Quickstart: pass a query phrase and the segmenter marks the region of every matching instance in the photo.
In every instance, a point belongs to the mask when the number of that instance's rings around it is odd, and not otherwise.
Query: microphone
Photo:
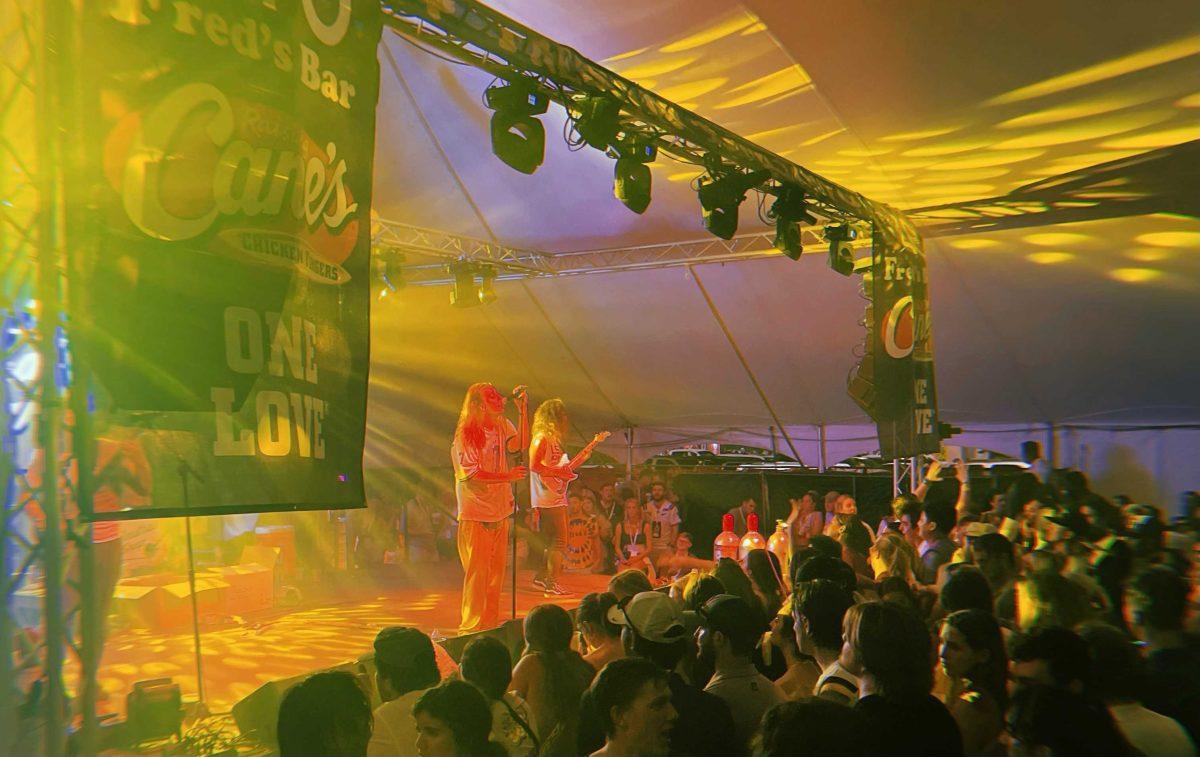
[[[526,394],[527,389],[527,385],[518,385],[511,391],[511,396],[514,398],[518,398]]]

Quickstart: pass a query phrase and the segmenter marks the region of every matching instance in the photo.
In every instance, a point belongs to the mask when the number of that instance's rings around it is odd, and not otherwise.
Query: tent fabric
[[[1200,137],[1200,5],[1185,0],[1108,6],[1103,14],[1087,3],[901,4],[678,0],[634,6],[603,0],[563,4],[540,0],[493,2],[498,10],[766,147],[870,197],[907,209],[994,196],[1049,176]],[[580,440],[596,429],[635,426],[645,438],[662,429],[666,440],[775,424],[695,281],[701,279],[772,408],[788,429],[845,428],[856,453],[873,450],[866,419],[844,392],[863,334],[858,282],[831,273],[820,249],[796,262],[779,257],[737,263],[497,283],[497,302],[470,310],[449,307],[447,287],[409,287],[374,305],[368,466],[443,459],[463,391],[474,380],[529,384],[535,400],[561,395],[572,410]],[[1188,216],[1158,214],[927,239],[939,403],[944,420],[968,426],[1198,423],[1200,222]],[[529,177],[506,168],[491,152],[482,93],[493,79],[480,71],[438,59],[395,35],[384,34],[376,164],[375,210],[389,220],[556,253],[704,238],[692,181],[697,167],[661,159],[654,164],[653,201],[644,216],[632,214],[612,197],[612,160],[594,150],[570,151],[560,137],[566,117],[556,105],[542,119],[547,131],[545,164]],[[1200,464],[1171,455],[1171,485],[1200,487]],[[762,230],[752,195],[741,208],[742,230]],[[624,461],[622,443],[614,436],[607,451]],[[1184,447],[1195,450],[1195,435],[1179,432]]]

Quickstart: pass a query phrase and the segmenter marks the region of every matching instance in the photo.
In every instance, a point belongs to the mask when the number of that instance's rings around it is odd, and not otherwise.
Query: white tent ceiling
[[[910,208],[996,196],[1041,178],[1200,138],[1200,4],[1187,0],[1150,3],[905,3],[664,0],[638,5],[603,0],[494,2],[496,9],[743,136],[871,198]],[[844,390],[862,332],[856,282],[838,277],[815,254],[796,263],[781,257],[733,264],[500,283],[497,303],[469,310],[450,308],[444,288],[408,288],[373,309],[369,465],[442,458],[465,385],[477,380],[530,384],[535,398],[564,396],[583,428],[618,427],[714,429],[773,425],[767,402],[786,426],[864,422]],[[947,419],[964,423],[1200,420],[1195,378],[1200,374],[1200,221],[1160,214],[928,240],[940,406]],[[565,115],[555,106],[546,117],[546,162],[532,177],[513,172],[491,154],[482,95],[491,78],[475,69],[444,62],[385,32],[377,142],[375,208],[383,218],[553,253],[703,238],[692,180],[699,170],[661,158],[654,166],[654,200],[644,216],[633,215],[611,196],[612,161],[592,149],[570,152],[560,137]],[[698,278],[746,360],[747,371],[702,293]],[[750,199],[742,208],[742,229],[761,228]]]

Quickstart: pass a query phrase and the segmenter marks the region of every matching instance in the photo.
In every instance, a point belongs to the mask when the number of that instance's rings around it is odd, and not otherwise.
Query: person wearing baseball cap
[[[622,627],[622,641],[629,656],[647,659],[666,673],[672,704],[678,715],[670,740],[671,753],[705,757],[743,756],[747,754],[745,742],[739,740],[729,708],[722,700],[686,682],[675,670],[689,647],[685,614],[678,604],[664,593],[646,590],[609,609],[607,619]],[[590,754],[605,744],[604,726],[589,691],[582,698],[577,744],[579,754]]]
[[[700,658],[712,664],[715,674],[705,688],[706,692],[716,695],[728,705],[732,714],[739,743],[748,746],[765,712],[775,705],[786,701],[786,697],[777,685],[758,672],[751,659],[756,643],[764,631],[759,614],[743,598],[723,593],[709,599],[699,610],[700,626],[696,634]]]

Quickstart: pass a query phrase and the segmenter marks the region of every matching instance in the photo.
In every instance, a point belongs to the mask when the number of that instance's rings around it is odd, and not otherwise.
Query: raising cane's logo
[[[913,312],[913,297],[909,295],[897,300],[884,318],[881,330],[881,338],[887,354],[893,359],[904,359],[911,355],[913,351],[915,339]]]
[[[105,173],[111,185],[119,192],[124,210],[131,223],[148,236],[165,241],[184,241],[208,232],[222,218],[256,219],[257,228],[226,229],[219,234],[226,253],[270,265],[294,268],[313,280],[340,285],[350,278],[341,265],[352,253],[358,237],[357,204],[346,185],[348,167],[333,141],[321,147],[303,133],[288,132],[285,116],[263,106],[231,101],[220,89],[208,83],[190,83],[173,91],[145,112],[131,112],[118,121],[105,143]],[[300,225],[300,234],[290,233]]]

